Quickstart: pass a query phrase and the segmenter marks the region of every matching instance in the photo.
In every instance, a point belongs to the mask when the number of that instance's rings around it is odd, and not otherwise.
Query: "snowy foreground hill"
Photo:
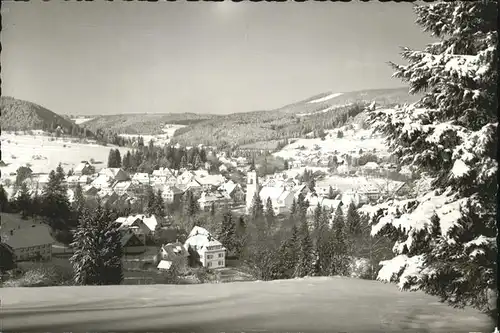
[[[292,331],[314,332],[493,332],[493,326],[487,317],[471,309],[459,310],[440,303],[434,297],[418,292],[400,292],[396,286],[373,281],[334,277],[324,277],[266,282],[245,282],[224,284],[128,286],[18,288],[2,288],[2,329],[6,331],[40,331],[63,332],[113,331],[240,332]]]

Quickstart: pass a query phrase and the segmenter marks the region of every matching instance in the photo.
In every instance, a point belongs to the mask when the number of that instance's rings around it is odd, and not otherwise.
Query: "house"
[[[84,196],[89,197],[93,197],[97,195],[100,189],[93,185],[87,185],[82,188]]]
[[[92,165],[88,162],[87,161],[83,161],[77,165],[73,170],[73,174],[79,176],[83,175],[87,175],[91,173],[94,169]]]
[[[135,233],[132,229],[121,229],[121,242],[124,255],[131,254],[137,254],[144,253],[146,250],[145,241],[141,240],[139,235]]]
[[[226,255],[226,250],[220,242],[214,239],[210,233],[206,229],[196,226],[195,225],[184,244],[185,248],[188,252],[190,248],[198,257],[203,267],[212,268],[220,268],[225,267]]]
[[[157,170],[153,170],[152,175],[154,177],[175,177],[175,175],[173,171],[168,168],[160,168]]]
[[[157,176],[152,175],[154,176],[150,176],[150,183],[153,185],[165,185],[168,183],[168,179],[173,177],[169,176],[161,176],[155,175]]]
[[[126,217],[121,217],[117,218],[114,222],[115,226],[120,230],[126,229],[130,229],[134,231],[134,233],[138,234],[142,234],[146,236],[146,237],[152,235],[154,232],[158,223],[158,219],[153,215],[149,217],[140,214],[138,215],[134,215]]]
[[[0,242],[0,258],[3,258],[0,262],[0,274],[15,267],[15,253],[13,248],[12,248],[8,245],[6,243]]]
[[[186,185],[190,183],[195,177],[195,176],[192,172],[185,170],[187,171],[182,172],[177,178],[177,184],[180,185]]]
[[[112,188],[117,194],[122,195],[126,193],[132,184],[132,181],[128,180],[126,181],[120,181],[115,183]]]
[[[111,179],[113,183],[121,181],[130,180],[130,178],[129,174],[122,169],[120,168],[104,168],[100,170],[98,174],[99,176],[104,175]]]
[[[92,185],[97,188],[107,188],[111,187],[114,182],[113,178],[108,175],[104,174],[100,174],[97,178],[92,181],[91,184]]]
[[[132,180],[137,182],[143,185],[151,185],[151,181],[150,176],[148,173],[135,173],[132,178]]]
[[[294,192],[286,189],[285,187],[275,187],[265,186],[260,190],[259,195],[264,206],[267,204],[267,200],[270,199],[273,207],[273,209],[276,215],[281,214],[288,212],[291,208],[293,204],[294,198]]]
[[[166,186],[156,187],[161,190],[163,200],[168,203],[171,203],[180,199],[183,193],[184,192],[175,186],[164,185]]]
[[[195,180],[196,179],[193,179],[186,184],[176,186],[180,189],[184,191],[184,192],[189,190],[190,191],[196,194],[200,193],[203,189],[203,188],[200,183]]]
[[[196,175],[194,179],[199,183],[204,190],[212,190],[218,187],[223,184],[226,180],[223,176],[219,174],[213,175],[205,174],[207,175],[201,175],[197,176]]]
[[[177,256],[188,257],[188,252],[182,243],[178,242],[174,242],[176,243],[169,243],[161,246],[160,253],[162,259],[166,260],[170,260],[174,257]]]
[[[243,203],[245,199],[245,194],[241,186],[241,185],[236,183],[231,180],[230,180],[219,186],[218,191],[225,193],[228,196],[232,199],[235,204]]]
[[[2,224],[1,233],[2,242],[8,245],[13,250],[16,261],[25,261],[40,260],[47,261],[52,259],[52,245],[55,241],[50,234],[49,228],[47,225],[27,220],[22,220],[19,215],[1,213]]]
[[[115,207],[115,204],[119,198],[119,195],[115,192],[113,191],[109,191],[111,192],[108,192],[104,195],[101,198],[102,205],[106,205],[110,207]]]
[[[210,210],[213,204],[215,206],[214,207],[218,209],[229,206],[230,198],[231,197],[226,196],[219,192],[203,192],[198,200],[198,202],[200,209],[206,211],[210,211]]]

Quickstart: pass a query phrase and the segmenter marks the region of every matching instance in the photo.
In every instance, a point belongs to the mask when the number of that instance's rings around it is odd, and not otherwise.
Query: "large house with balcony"
[[[188,252],[190,248],[199,257],[198,259],[202,266],[210,269],[221,268],[225,267],[226,261],[226,250],[223,245],[212,236],[206,229],[196,226],[195,225],[184,244],[184,246]]]
[[[52,257],[52,244],[55,242],[50,233],[48,226],[44,224],[22,219],[16,214],[11,214],[1,213],[2,226],[1,233],[2,242],[6,244],[13,250],[14,256],[16,261],[49,261]]]

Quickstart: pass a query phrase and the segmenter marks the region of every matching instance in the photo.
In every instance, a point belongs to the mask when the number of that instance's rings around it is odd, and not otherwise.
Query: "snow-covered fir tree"
[[[440,297],[442,301],[458,307],[471,306],[495,314],[494,305],[487,299],[496,288],[497,270],[496,262],[497,248],[496,240],[497,178],[497,114],[497,1],[476,1],[443,2],[415,7],[418,25],[439,40],[420,51],[404,48],[402,54],[408,65],[394,65],[395,76],[409,83],[411,93],[424,92],[424,97],[416,104],[390,110],[376,110],[371,112],[371,121],[374,126],[387,134],[390,147],[402,163],[422,172],[424,178],[432,178],[432,189],[409,200],[393,200],[371,207],[365,206],[361,210],[372,217],[372,234],[394,235],[397,239],[393,249],[396,257],[383,263],[377,279],[397,282],[402,289],[423,291]]]
[[[310,234],[308,225],[306,221],[303,221],[300,226],[299,233],[299,246],[298,260],[295,273],[295,277],[313,276],[314,272],[314,261],[315,256],[313,244]]]
[[[123,281],[121,235],[119,231],[109,225],[116,217],[116,215],[98,205],[97,210],[91,211],[84,209],[79,221],[79,225],[75,233],[72,245],[75,251],[70,260],[73,266],[75,283],[81,285],[96,285],[119,284]]]

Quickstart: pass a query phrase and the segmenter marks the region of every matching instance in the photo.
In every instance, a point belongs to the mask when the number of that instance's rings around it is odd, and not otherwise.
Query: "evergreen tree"
[[[422,170],[425,177],[433,178],[432,191],[420,195],[410,202],[393,200],[386,206],[379,206],[378,212],[372,216],[375,222],[382,215],[388,215],[382,221],[392,221],[382,228],[375,223],[374,228],[384,235],[396,234],[395,261],[406,263],[403,268],[398,264],[393,279],[403,289],[420,290],[436,296],[454,306],[471,305],[481,310],[495,312],[487,303],[487,294],[497,287],[497,267],[494,253],[498,251],[496,242],[497,166],[495,159],[497,152],[497,67],[498,63],[497,44],[497,1],[484,0],[469,2],[441,2],[429,5],[416,6],[417,23],[440,40],[419,51],[404,48],[402,54],[408,65],[394,65],[395,76],[409,82],[410,93],[424,91],[424,97],[415,105],[405,106],[386,113],[376,110],[371,113],[371,122],[389,136],[390,147],[403,164]],[[427,227],[422,228],[422,204],[426,211],[441,211],[461,209],[456,218],[447,221],[446,226],[441,225],[439,234],[428,216]],[[429,247],[427,242],[408,242],[421,232],[425,233],[434,245]],[[391,267],[392,261],[385,261],[386,267]],[[404,244],[409,251],[404,255]],[[403,228],[396,233],[400,224]],[[412,123],[410,132],[407,125]],[[481,244],[479,250],[475,244]]]
[[[119,164],[117,159],[118,157],[115,149],[110,149],[109,155],[108,156],[107,167],[110,168],[114,168],[118,167]],[[120,162],[121,164],[121,161]]]
[[[32,174],[32,170],[28,167],[24,166],[22,166],[17,169],[16,174],[15,186],[17,187],[21,186],[21,185],[26,179],[30,178]]]
[[[145,199],[146,202],[145,213],[149,215],[154,214],[155,211],[156,197],[152,187],[151,186],[147,186],[146,188]]]
[[[332,268],[332,273],[335,275],[339,275],[346,276],[349,272],[350,260],[349,245],[347,237],[345,220],[342,211],[340,207],[335,211],[333,222],[331,233],[332,232],[333,249]]]
[[[37,216],[41,215],[41,199],[39,194],[38,185],[38,183],[31,199],[31,204],[30,213],[32,218],[34,218]]]
[[[216,210],[215,204],[213,201],[210,208],[210,214],[212,217],[215,216]]]
[[[128,152],[123,156],[122,161],[122,166],[125,171],[129,171],[131,168],[131,156],[130,151],[126,151]]]
[[[81,215],[85,207],[85,199],[81,185],[78,183],[75,189],[74,196],[74,201],[73,203],[75,212],[76,212],[78,219]]]
[[[236,225],[230,212],[224,213],[222,222],[220,225],[220,229],[218,233],[218,239],[227,249],[229,253],[233,253],[236,249]]]
[[[290,213],[293,217],[297,212],[298,210],[297,207],[297,203],[295,198],[293,198],[292,206],[291,207]]]
[[[265,216],[268,227],[270,228],[273,226],[274,226],[275,221],[275,217],[272,201],[269,197],[266,202],[266,205]]]
[[[314,221],[314,226],[315,230],[319,229],[321,225],[322,219],[321,220],[322,216],[323,210],[319,202],[318,203],[314,211],[314,217],[313,215]]]
[[[360,235],[362,230],[361,223],[361,218],[355,207],[354,203],[351,202],[348,207],[347,215],[346,219],[347,225],[347,232],[351,238],[356,237]]]
[[[63,168],[62,167],[61,163],[59,163],[57,168],[56,169],[56,176],[60,182],[62,186],[64,186],[66,190],[67,188],[65,184],[65,178],[66,176]]]
[[[0,212],[9,212],[10,210],[10,206],[8,196],[3,186],[4,185],[0,185]]]
[[[48,218],[52,224],[53,227],[60,228],[68,227],[68,222],[71,214],[70,205],[67,193],[67,188],[63,183],[64,174],[61,167],[59,165],[57,174],[53,169],[49,174],[49,180],[42,193],[42,215]]]
[[[253,197],[251,207],[250,215],[253,221],[257,220],[258,219],[262,219],[264,216],[264,208],[260,197],[258,193],[259,192],[256,192]]]
[[[117,229],[108,227],[103,232],[103,236],[101,252],[102,267],[100,271],[100,276],[101,284],[108,285],[116,285],[121,284],[124,278],[122,261],[123,251],[121,240],[122,237],[120,233]]]
[[[187,159],[185,155],[183,155],[180,161],[180,169],[187,168]]]
[[[295,274],[296,277],[312,276],[314,273],[314,250],[312,241],[310,236],[309,229],[307,222],[302,222],[300,227],[299,234],[299,239],[300,247],[296,269]]]
[[[75,283],[81,285],[94,285],[119,284],[123,281],[121,235],[118,230],[111,227],[110,224],[115,218],[113,213],[103,208],[99,205],[95,211],[91,212],[85,208],[79,220],[79,225],[75,233],[72,245],[74,249],[74,253],[70,260],[73,266]]]
[[[73,266],[74,276],[74,282],[78,285],[100,285],[100,279],[99,273],[100,266],[99,235],[97,226],[95,226],[94,216],[86,209],[80,218],[79,225],[74,234],[74,241],[71,245],[74,250],[74,253],[70,260]]]
[[[119,149],[116,149],[115,152],[115,158],[114,156],[116,168],[120,168],[121,166],[122,159]]]
[[[335,199],[335,195],[336,196],[334,191],[332,187],[333,186],[329,186],[328,199],[333,199],[331,200]]]
[[[17,195],[16,201],[16,205],[19,210],[20,210],[22,218],[25,219],[30,215],[31,211],[31,196],[28,189],[27,184],[23,182],[21,186]]]
[[[157,216],[165,217],[165,204],[163,199],[162,192],[159,188],[155,197],[153,214]]]

